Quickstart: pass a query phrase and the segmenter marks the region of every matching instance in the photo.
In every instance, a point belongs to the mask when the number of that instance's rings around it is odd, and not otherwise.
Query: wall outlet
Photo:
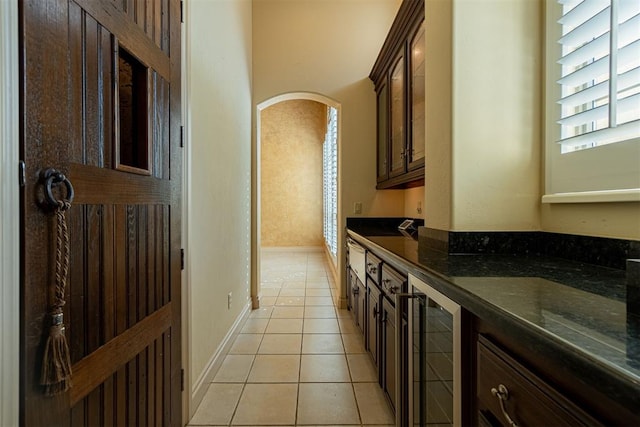
[[[360,202],[355,202],[354,205],[354,214],[361,214],[362,212],[362,203]]]
[[[232,292],[229,292],[228,295],[228,309],[231,309],[232,303]]]

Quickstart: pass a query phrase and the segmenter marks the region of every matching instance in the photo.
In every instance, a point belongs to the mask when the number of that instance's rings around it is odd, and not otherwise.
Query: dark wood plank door
[[[181,150],[180,145],[180,1],[172,0],[21,0],[21,155],[26,164],[21,203],[22,234],[21,381],[21,424],[28,426],[148,426],[181,424],[180,227]],[[47,313],[52,303],[51,283],[54,272],[55,228],[52,215],[42,209],[43,192],[40,177],[43,170],[52,167],[62,171],[75,187],[75,200],[66,215],[70,234],[70,267],[63,315],[73,370],[71,390],[52,397],[44,395],[40,380],[44,343],[50,322]]]

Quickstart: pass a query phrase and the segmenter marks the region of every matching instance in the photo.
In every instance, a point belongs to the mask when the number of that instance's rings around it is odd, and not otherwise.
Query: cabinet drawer
[[[381,286],[383,291],[393,302],[394,300],[393,294],[398,293],[403,293],[407,292],[407,277],[403,275],[387,265],[383,263],[381,271]]]
[[[380,284],[381,267],[382,261],[376,256],[372,252],[367,252],[366,257],[366,265],[365,269],[370,278],[379,286]]]
[[[528,370],[486,338],[479,335],[477,350],[477,395],[478,415],[479,419],[491,425],[500,426],[510,426],[508,416],[517,426],[589,426],[600,425],[578,407],[545,382]]]

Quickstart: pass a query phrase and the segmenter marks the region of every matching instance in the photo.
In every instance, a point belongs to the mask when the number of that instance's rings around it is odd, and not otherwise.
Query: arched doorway
[[[335,120],[337,124],[336,140],[337,144],[337,163],[335,180],[336,192],[336,213],[340,213],[341,202],[340,192],[337,187],[339,181],[340,165],[340,128],[341,106],[339,102],[320,94],[309,92],[295,92],[275,96],[257,105],[256,116],[256,129],[254,145],[253,205],[252,214],[252,287],[251,292],[254,309],[259,306],[261,275],[260,251],[262,246],[262,240],[261,236],[262,230],[262,198],[261,185],[263,172],[261,158],[262,137],[261,132],[263,121],[263,112],[268,108],[285,101],[304,100],[313,101],[323,104],[335,111]],[[334,278],[338,283],[340,278],[337,274],[338,262],[334,257],[331,261],[334,272]],[[340,214],[336,214],[335,226],[337,234],[337,219]]]

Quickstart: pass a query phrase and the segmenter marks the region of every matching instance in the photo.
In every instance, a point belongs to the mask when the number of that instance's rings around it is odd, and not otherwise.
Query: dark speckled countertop
[[[530,345],[545,347],[551,357],[560,353],[575,375],[588,375],[593,382],[608,390],[609,395],[629,408],[640,408],[640,327],[639,298],[640,286],[634,283],[635,289],[628,285],[626,271],[542,256],[504,255],[451,255],[428,248],[422,236],[412,238],[387,231],[380,233],[372,229],[361,229],[348,230],[350,236],[371,248],[391,264],[421,278],[480,318],[489,318],[528,333],[532,337]]]

